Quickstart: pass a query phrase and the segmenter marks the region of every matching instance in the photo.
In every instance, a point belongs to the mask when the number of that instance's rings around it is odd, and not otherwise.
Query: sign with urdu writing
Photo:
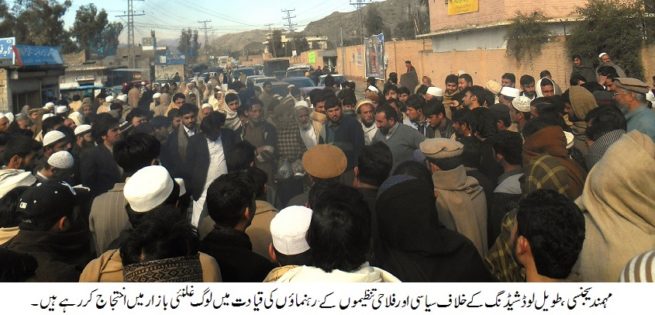
[[[456,15],[469,13],[478,12],[479,10],[479,0],[448,0],[448,15]]]

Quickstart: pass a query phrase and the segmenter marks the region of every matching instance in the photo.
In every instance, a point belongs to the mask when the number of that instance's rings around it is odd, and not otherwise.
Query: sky
[[[182,28],[198,28],[203,26],[197,21],[212,20],[207,26],[213,28],[209,33],[209,37],[255,29],[267,29],[269,23],[274,28],[282,28],[286,21],[282,9],[296,9],[290,14],[297,17],[292,22],[298,24],[297,29],[301,30],[310,22],[329,15],[335,11],[345,12],[354,10],[350,0],[287,0],[283,1],[267,0],[194,0],[190,1],[170,0],[150,0],[140,1],[134,0],[134,8],[137,13],[145,12],[145,16],[135,16],[135,38],[138,43],[142,37],[149,37],[150,30],[155,29],[158,39],[171,39],[178,38]],[[101,1],[73,0],[73,4],[64,18],[67,29],[73,25],[76,12],[79,6],[94,3],[98,9],[105,9],[109,15],[109,21],[121,21],[127,26],[127,18],[117,16],[124,15],[127,9],[127,0],[105,0]],[[127,42],[127,29],[121,33],[121,42]]]

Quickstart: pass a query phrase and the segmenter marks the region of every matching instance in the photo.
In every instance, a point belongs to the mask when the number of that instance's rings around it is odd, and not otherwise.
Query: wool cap
[[[649,85],[638,79],[634,78],[619,77],[614,79],[614,86],[633,92],[643,94],[645,95],[650,90]]]
[[[528,113],[531,111],[530,106],[532,100],[528,97],[524,96],[520,96],[516,98],[512,101],[512,105],[517,111],[521,112]]]
[[[500,83],[494,80],[490,80],[485,84],[485,88],[490,91],[495,95],[496,95],[500,94],[503,87],[502,86]]]
[[[302,164],[306,172],[313,177],[321,179],[330,179],[338,177],[342,175],[346,169],[347,165],[347,158],[343,151],[336,146],[328,144],[320,144],[311,148],[304,153],[302,160]]]
[[[372,101],[366,99],[359,102],[358,103],[355,108],[355,112],[358,113],[361,106],[366,105],[372,105],[370,106],[375,107],[372,102]]]
[[[457,141],[446,138],[434,138],[432,139],[427,139],[420,143],[420,149],[423,154],[428,158],[435,159],[442,159],[460,156],[463,152],[464,145]]]
[[[306,234],[309,228],[312,216],[312,210],[302,206],[290,206],[279,211],[271,221],[270,226],[270,230],[272,238],[272,242],[275,249],[280,253],[287,256],[301,254],[310,249],[309,245],[306,240]]]

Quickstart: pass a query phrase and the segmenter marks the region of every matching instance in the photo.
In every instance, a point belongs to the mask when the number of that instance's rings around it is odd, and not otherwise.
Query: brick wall
[[[545,2],[539,1],[509,0],[479,0],[479,12],[449,16],[445,0],[433,0],[429,2],[430,20],[430,28],[432,32],[450,29],[456,29],[479,25],[492,24],[509,20],[515,16],[517,11],[528,13],[536,11],[541,11],[546,17],[554,19],[561,18],[570,17],[577,7],[585,5],[586,0],[553,0]]]
[[[385,43],[385,54],[388,60],[387,73],[394,72],[405,73],[404,60],[411,60],[417,71],[419,78],[425,75],[429,76],[435,85],[443,87],[445,78],[448,74],[455,73],[461,70],[472,75],[475,84],[482,85],[492,79],[500,82],[501,75],[506,72],[513,72],[518,80],[522,74],[529,74],[536,78],[542,70],[550,70],[554,80],[565,90],[568,86],[571,70],[571,63],[567,54],[563,38],[556,38],[542,47],[542,54],[530,62],[517,63],[513,57],[506,56],[506,49],[495,49],[434,53],[430,51],[423,50],[424,44],[423,40],[389,42]],[[364,51],[362,45],[337,48],[338,58],[337,71],[352,79],[360,80],[364,79]],[[643,48],[641,53],[647,82],[651,83],[651,78],[655,73],[655,45]],[[361,64],[352,61],[361,50]]]
[[[0,69],[0,111],[9,111],[11,108],[11,90],[9,85],[8,70],[6,69]]]

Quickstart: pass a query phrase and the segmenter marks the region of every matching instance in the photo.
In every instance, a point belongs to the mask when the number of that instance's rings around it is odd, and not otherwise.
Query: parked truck
[[[289,67],[290,63],[288,58],[272,58],[274,59],[264,60],[264,75],[271,77],[275,76],[279,79],[283,79],[286,75],[286,71]]]

